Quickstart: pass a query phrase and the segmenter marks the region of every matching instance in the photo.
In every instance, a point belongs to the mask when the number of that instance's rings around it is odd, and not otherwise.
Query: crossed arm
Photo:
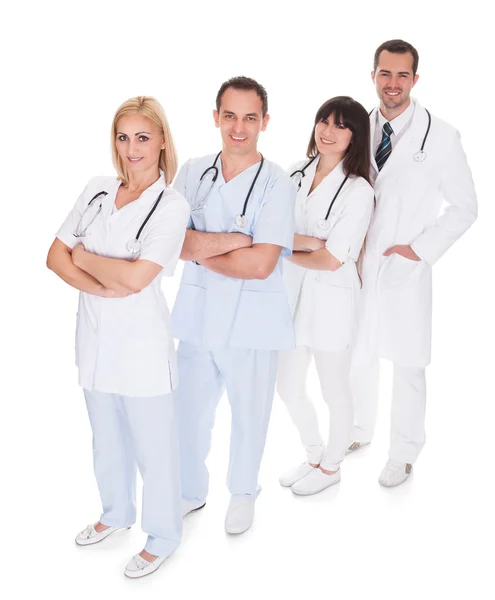
[[[121,298],[140,291],[149,284],[158,275],[163,267],[153,262],[145,260],[139,260],[132,262],[120,259],[108,258],[92,254],[84,250],[84,247],[80,244],[71,249],[56,237],[49,251],[47,259],[47,267],[53,271],[67,283],[78,290],[101,297],[114,298]]]
[[[211,233],[188,230],[181,254],[182,260],[193,260],[210,270],[229,277],[244,279],[265,279],[273,272],[282,250],[281,246],[270,244],[252,244],[252,237],[239,233]]]
[[[314,270],[324,270],[337,271],[343,264],[325,248],[325,241],[315,237],[295,234],[294,239],[294,250],[292,256],[286,259],[302,267]]]

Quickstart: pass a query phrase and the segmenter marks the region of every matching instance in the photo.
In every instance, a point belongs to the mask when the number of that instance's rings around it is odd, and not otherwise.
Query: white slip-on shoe
[[[230,501],[225,520],[225,529],[228,534],[241,534],[251,527],[254,517],[254,512],[256,497],[243,495],[232,495]]]
[[[101,532],[97,532],[94,527],[94,525],[88,525],[85,529],[78,534],[75,539],[76,544],[83,546],[94,544],[102,541],[106,538],[113,533],[124,528],[109,527]],[[126,528],[130,530],[130,527]]]
[[[163,563],[167,557],[158,557],[151,562],[148,561],[138,554],[136,554],[126,566],[124,572],[125,575],[130,578],[140,578],[155,572]]]
[[[381,473],[379,479],[380,484],[386,487],[394,487],[399,485],[407,479],[412,471],[412,464],[402,462],[395,459],[389,459]]]
[[[200,503],[202,502],[191,502],[187,500],[183,499],[182,499],[181,503],[182,517],[184,517],[188,514],[195,511],[202,509],[205,506],[206,502]]]
[[[349,446],[346,451],[346,454],[348,454],[365,446],[370,444],[370,442],[352,442]]]
[[[300,480],[291,487],[292,492],[297,495],[312,495],[322,491],[327,488],[341,481],[341,474],[340,469],[331,475],[323,473],[319,468],[312,470],[308,475]]]
[[[279,481],[280,485],[286,487],[290,487],[298,481],[313,471],[316,467],[312,467],[307,461],[287,471],[280,476]]]

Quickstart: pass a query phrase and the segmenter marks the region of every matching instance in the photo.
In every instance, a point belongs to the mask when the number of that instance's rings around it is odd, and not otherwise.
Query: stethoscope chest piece
[[[330,224],[328,220],[326,219],[319,219],[317,224],[319,229],[325,231],[326,231],[330,228]]]
[[[247,219],[245,215],[237,215],[235,219],[235,223],[237,227],[241,228],[245,228],[247,224]]]
[[[141,242],[137,239],[132,239],[127,242],[126,247],[128,251],[129,252],[134,255],[139,254],[141,250]]]
[[[416,153],[415,153],[413,157],[416,162],[423,162],[426,158],[427,156],[425,151],[421,150]]]

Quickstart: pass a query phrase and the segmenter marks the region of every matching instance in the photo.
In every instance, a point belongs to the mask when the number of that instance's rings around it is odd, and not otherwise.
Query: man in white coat
[[[381,485],[397,486],[406,480],[425,442],[425,411],[426,393],[425,370],[431,356],[432,266],[455,241],[470,227],[477,217],[477,201],[471,173],[462,148],[458,131],[448,124],[433,116],[409,95],[417,81],[418,53],[412,45],[401,40],[384,42],[376,51],[372,76],[381,105],[371,112],[372,178],[375,188],[376,207],[367,236],[363,267],[363,289],[360,322],[352,376],[355,414],[350,451],[370,442],[373,434],[378,396],[378,365],[380,357],[392,361],[394,366],[389,459],[379,478]]]

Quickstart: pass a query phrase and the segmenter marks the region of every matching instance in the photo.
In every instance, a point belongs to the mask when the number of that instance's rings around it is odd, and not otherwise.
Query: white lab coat
[[[131,397],[146,397],[170,394],[176,387],[178,379],[175,352],[171,329],[169,311],[161,289],[161,275],[172,276],[182,247],[189,215],[189,206],[185,199],[171,187],[166,187],[163,172],[160,178],[143,193],[140,198],[118,210],[114,210],[114,203],[120,183],[115,177],[96,177],[89,182],[56,236],[71,249],[80,241],[89,252],[107,257],[134,260],[126,248],[127,241],[134,238],[160,193],[164,190],[161,201],[140,235],[142,246],[139,258],[155,262],[163,267],[161,273],[140,293],[117,299],[108,299],[80,292],[76,334],[76,363],[79,368],[79,383],[85,389]],[[73,237],[81,217],[93,195],[106,190],[107,195],[96,200],[83,219],[87,224],[101,202],[103,208],[82,238]]]
[[[353,176],[349,178],[338,195],[328,219],[330,227],[327,231],[318,228],[318,221],[324,218],[332,200],[345,177],[342,162],[308,195],[319,161],[318,157],[305,171],[296,200],[296,232],[302,235],[313,236],[326,241],[326,249],[343,264],[337,271],[305,269],[286,260],[284,266],[284,278],[295,328],[296,346],[306,346],[318,350],[340,352],[350,349],[355,332],[357,295],[361,289],[355,262],[358,258],[373,210],[374,198],[373,189],[365,179]],[[291,165],[289,174],[301,168],[307,163],[308,159]]]
[[[432,266],[451,245],[467,230],[477,217],[477,202],[471,173],[462,148],[458,132],[450,125],[433,116],[430,130],[424,149],[427,155],[423,162],[416,162],[413,157],[420,150],[428,125],[426,110],[413,100],[415,107],[411,122],[397,143],[382,170],[378,172],[374,157],[372,162],[376,207],[368,232],[363,268],[363,290],[358,340],[354,358],[356,366],[371,365],[378,357],[386,358],[402,366],[423,367],[429,364],[431,355],[432,280]],[[411,261],[397,254],[384,258],[383,253],[393,245],[412,245],[421,262]],[[371,115],[371,141],[375,138],[376,108]]]

